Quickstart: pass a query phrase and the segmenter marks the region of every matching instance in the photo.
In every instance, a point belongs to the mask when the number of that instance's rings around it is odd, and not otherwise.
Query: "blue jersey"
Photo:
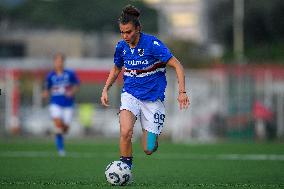
[[[159,99],[163,101],[165,97],[165,90],[167,83],[165,74],[166,70],[165,66],[169,59],[173,56],[169,50],[160,40],[153,36],[147,34],[141,33],[139,41],[135,48],[131,48],[124,40],[119,41],[116,47],[114,57],[114,61],[115,65],[119,68],[125,67],[125,71],[123,76],[124,80],[123,92],[127,92],[140,100],[155,101]]]
[[[57,75],[55,71],[51,71],[46,78],[46,89],[49,90],[50,94],[50,103],[52,104],[56,104],[63,107],[69,107],[73,106],[74,102],[74,97],[67,96],[66,93],[75,85],[79,85],[79,81],[76,75],[73,71],[69,70],[63,70],[63,72],[61,75]]]

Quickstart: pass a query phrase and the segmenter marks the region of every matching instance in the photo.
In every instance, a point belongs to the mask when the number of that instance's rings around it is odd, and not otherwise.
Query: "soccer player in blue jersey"
[[[76,75],[73,71],[66,69],[64,67],[65,56],[61,53],[57,53],[54,57],[54,69],[47,75],[45,83],[45,88],[43,92],[43,97],[50,97],[49,102],[50,103],[49,108],[50,113],[52,118],[55,125],[55,142],[58,152],[59,156],[65,156],[64,143],[64,139],[63,135],[68,131],[71,120],[73,115],[74,103],[74,96],[78,89],[79,81]]]
[[[128,4],[123,10],[119,19],[119,26],[122,39],[116,46],[114,57],[114,65],[111,69],[102,92],[101,101],[102,105],[109,106],[108,95],[108,91],[121,71],[124,66],[125,69],[123,74],[124,82],[121,97],[121,102],[119,118],[120,124],[120,161],[127,163],[131,168],[132,164],[132,144],[131,140],[133,133],[133,129],[136,119],[140,117],[143,133],[142,140],[144,151],[149,156],[158,149],[158,136],[160,135],[165,119],[165,108],[163,103],[165,96],[165,89],[167,84],[166,77],[166,67],[169,66],[174,68],[176,72],[178,81],[178,102],[181,109],[188,108],[189,104],[189,99],[186,92],[184,71],[183,67],[178,60],[174,57],[170,51],[159,39],[154,36],[146,34],[141,32],[141,25],[139,19],[140,11],[135,7]]]

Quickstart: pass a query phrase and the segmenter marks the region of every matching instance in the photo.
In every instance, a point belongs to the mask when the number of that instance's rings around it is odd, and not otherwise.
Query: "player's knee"
[[[133,133],[133,131],[131,130],[121,130],[121,137],[122,139],[127,141],[131,140]]]
[[[69,126],[68,126],[63,123],[60,122],[56,124],[55,127],[55,133],[58,134],[66,134],[68,131],[69,130]]]
[[[69,130],[69,126],[65,125],[64,125],[62,129],[62,130],[64,134],[68,132]]]

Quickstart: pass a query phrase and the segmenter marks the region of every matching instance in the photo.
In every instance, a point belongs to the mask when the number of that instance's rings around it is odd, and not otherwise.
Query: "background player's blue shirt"
[[[67,96],[66,93],[69,90],[75,85],[79,85],[79,81],[76,75],[73,71],[69,70],[63,70],[63,72],[61,75],[57,75],[55,71],[52,71],[47,75],[46,80],[46,89],[48,89],[50,93],[50,104],[56,104],[63,107],[72,107],[74,104],[74,97]]]
[[[153,36],[147,34],[141,33],[139,41],[135,48],[130,48],[128,44],[123,40],[119,41],[116,47],[114,58],[114,62],[117,67],[121,68],[124,66],[126,70],[146,70],[158,63],[162,62],[166,64],[169,59],[173,56],[169,50],[160,40]],[[124,83],[123,92],[127,92],[131,94],[138,99],[143,100],[155,101],[159,99],[163,101],[165,97],[165,89],[167,84],[166,77],[166,68],[160,68],[150,72],[137,75],[132,74],[129,72],[124,72]]]

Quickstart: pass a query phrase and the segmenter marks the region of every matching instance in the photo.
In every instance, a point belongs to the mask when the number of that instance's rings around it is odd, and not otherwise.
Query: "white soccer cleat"
[[[59,151],[58,150],[58,155],[61,157],[65,157],[66,155],[65,151],[63,150]]]

